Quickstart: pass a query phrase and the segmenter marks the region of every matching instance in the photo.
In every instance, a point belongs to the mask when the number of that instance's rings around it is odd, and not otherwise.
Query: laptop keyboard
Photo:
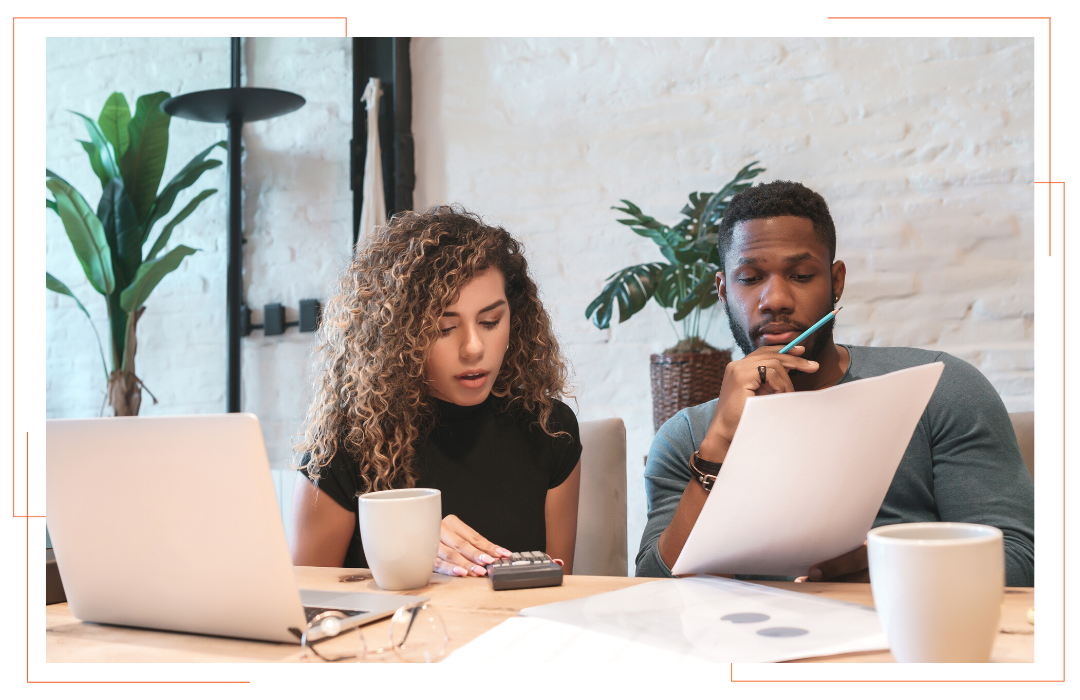
[[[335,608],[318,607],[312,606],[304,606],[304,609],[307,621],[310,622],[318,615],[324,612],[331,611],[338,611],[343,613],[350,617],[371,612],[366,610]]]

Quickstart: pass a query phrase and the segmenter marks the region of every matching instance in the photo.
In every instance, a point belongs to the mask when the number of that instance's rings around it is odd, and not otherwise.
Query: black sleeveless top
[[[496,545],[515,551],[546,551],[545,499],[549,490],[565,482],[580,459],[581,448],[576,417],[566,404],[554,400],[552,419],[553,432],[565,431],[566,435],[551,437],[535,423],[535,417],[518,410],[506,411],[504,399],[490,395],[482,404],[465,407],[437,400],[438,421],[425,441],[417,446],[415,466],[418,477],[415,486],[440,489],[443,516],[453,514]],[[349,511],[357,512],[357,496],[362,484],[356,456],[340,448],[327,468],[322,469],[316,487]],[[358,523],[354,518],[354,531],[343,566],[367,568]]]

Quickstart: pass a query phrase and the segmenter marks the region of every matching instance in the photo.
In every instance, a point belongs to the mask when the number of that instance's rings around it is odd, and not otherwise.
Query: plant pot
[[[707,402],[718,397],[725,369],[732,358],[730,350],[707,352],[673,353],[652,354],[650,358],[650,374],[652,394],[654,430],[658,430],[662,424],[682,409]]]

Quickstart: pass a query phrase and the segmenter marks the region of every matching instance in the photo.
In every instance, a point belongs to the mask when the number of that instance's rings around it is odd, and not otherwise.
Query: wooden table
[[[294,662],[306,659],[299,646],[135,629],[81,622],[72,616],[66,603],[46,606],[46,661],[51,662]],[[568,576],[561,587],[495,592],[484,578],[457,578],[434,574],[428,586],[407,593],[428,596],[439,611],[449,631],[451,652],[527,607],[603,593],[657,579],[589,576]],[[1026,619],[1027,610],[1034,606],[1034,588],[1006,588],[999,635],[991,658],[993,662],[1034,662],[1034,628]],[[306,567],[295,568],[300,588],[382,593],[371,578],[357,582],[339,583],[339,576],[370,573],[365,570]],[[766,585],[872,606],[870,584],[762,582]],[[855,653],[807,659],[802,662],[893,662],[889,651]],[[379,620],[363,628],[370,647],[386,643],[389,620]],[[318,646],[331,656],[345,648],[337,639]],[[397,661],[393,654],[384,654],[367,661]]]

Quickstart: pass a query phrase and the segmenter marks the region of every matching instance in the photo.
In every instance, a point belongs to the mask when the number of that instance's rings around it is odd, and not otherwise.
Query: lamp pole
[[[227,160],[228,194],[226,307],[227,345],[227,412],[239,412],[241,408],[241,368],[240,345],[243,321],[241,309],[243,303],[242,280],[243,247],[242,228],[242,128],[244,123],[280,116],[295,111],[305,104],[305,99],[296,94],[267,88],[241,87],[241,39],[234,36],[231,40],[231,88],[201,91],[177,96],[162,102],[161,109],[169,115],[197,121],[227,124]]]
[[[242,274],[243,251],[242,246],[242,138],[243,116],[238,113],[227,115],[228,187],[228,226],[226,302],[227,344],[227,412],[240,412],[241,367],[240,344],[241,334]],[[239,37],[232,37],[231,42],[231,90],[241,89],[241,42]]]

